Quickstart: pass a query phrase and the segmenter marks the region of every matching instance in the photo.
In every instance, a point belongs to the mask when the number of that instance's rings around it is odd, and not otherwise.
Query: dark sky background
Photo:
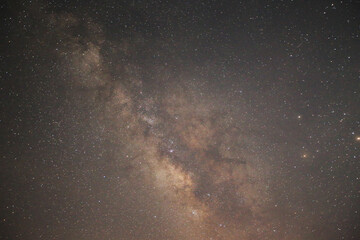
[[[0,197],[0,239],[133,240],[195,240],[199,239],[248,240],[305,240],[360,239],[360,1],[139,1],[84,1],[10,1],[1,2],[0,49],[0,128],[1,134]]]

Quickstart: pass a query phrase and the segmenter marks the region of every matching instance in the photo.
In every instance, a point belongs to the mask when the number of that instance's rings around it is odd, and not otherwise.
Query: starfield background
[[[305,240],[360,239],[360,1],[354,1],[142,1],[138,0],[124,1],[107,0],[101,1],[9,1],[1,2],[0,45],[0,127],[1,131],[0,196],[0,239],[133,240],[200,240],[204,239],[243,240]]]

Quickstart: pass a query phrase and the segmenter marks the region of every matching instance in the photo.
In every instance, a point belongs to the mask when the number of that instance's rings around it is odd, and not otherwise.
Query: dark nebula
[[[111,239],[132,240],[198,239],[249,240],[303,240],[360,239],[360,12],[359,1],[117,1],[113,0],[95,1],[9,1],[1,3],[0,49],[1,163],[0,172],[1,226],[0,239],[37,239],[96,240]]]

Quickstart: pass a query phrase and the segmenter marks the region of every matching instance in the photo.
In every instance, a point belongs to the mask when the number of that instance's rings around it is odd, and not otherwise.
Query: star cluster
[[[0,182],[2,239],[227,239],[307,239],[358,239],[360,235],[359,215],[360,157],[360,132],[359,17],[358,4],[350,1],[322,1],[305,3],[298,1],[196,1],[192,2],[148,1],[8,1],[0,5],[2,13],[0,50],[1,108],[1,155]]]

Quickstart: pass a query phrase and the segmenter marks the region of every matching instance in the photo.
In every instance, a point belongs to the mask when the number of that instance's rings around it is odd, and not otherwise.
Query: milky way
[[[298,239],[356,239],[360,238],[359,203],[360,86],[359,75],[359,16],[356,3],[344,2],[311,4],[269,1],[242,3],[209,2],[183,3],[128,1],[83,2],[39,1],[20,3],[9,2],[2,4],[1,71],[1,106],[4,111],[1,118],[1,209],[2,239]]]

